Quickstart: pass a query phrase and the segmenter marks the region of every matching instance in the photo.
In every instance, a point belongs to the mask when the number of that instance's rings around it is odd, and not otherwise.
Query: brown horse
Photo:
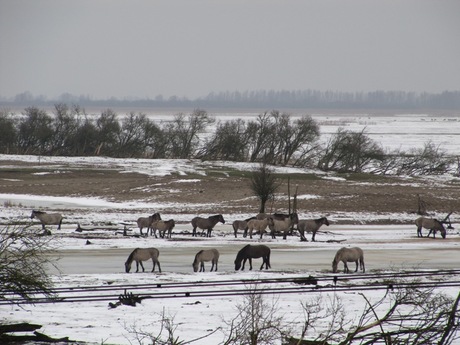
[[[161,272],[160,262],[158,260],[159,254],[159,250],[155,248],[136,248],[129,256],[125,264],[125,269],[126,273],[130,273],[131,266],[133,261],[136,261],[136,272],[140,271],[139,270],[139,264],[144,272],[145,272],[144,266],[143,266],[142,262],[147,260],[152,259],[153,267],[152,272],[154,272],[157,263],[160,274]]]
[[[235,270],[240,270],[238,269],[244,270],[245,264],[248,259],[249,261],[251,271],[252,269],[252,258],[261,258],[262,256],[263,261],[260,270],[262,270],[265,264],[266,269],[271,268],[270,261],[270,255],[271,251],[269,247],[265,245],[250,245],[248,244],[239,251],[234,262],[235,264]]]
[[[142,217],[138,218],[137,223],[138,227],[140,230],[140,234],[143,235],[142,229],[145,228],[147,228],[147,237],[149,232],[149,231],[153,222],[160,220],[161,220],[161,217],[159,213],[155,213],[151,216],[147,217]]]
[[[257,218],[255,217],[250,217],[250,218],[243,220],[235,220],[232,224],[233,229],[235,238],[237,238],[237,234],[238,230],[243,230],[243,237],[247,237],[248,229],[248,222],[251,220]]]
[[[417,236],[419,237],[423,237],[422,232],[422,228],[428,229],[430,230],[427,236],[428,238],[432,232],[433,234],[433,238],[435,238],[436,231],[440,231],[442,238],[445,239],[446,237],[446,230],[443,225],[439,220],[432,218],[420,217],[415,220],[415,223],[417,227]]]
[[[212,272],[215,266],[215,271],[217,271],[218,267],[218,261],[220,254],[218,250],[216,249],[210,249],[208,250],[202,250],[197,253],[194,260],[192,265],[193,267],[194,272],[198,272],[198,266],[200,266],[200,272],[204,272],[205,270],[204,266],[204,262],[212,261],[211,272]]]
[[[222,215],[218,213],[218,215],[211,216],[207,218],[198,217],[192,218],[191,222],[193,229],[192,236],[197,236],[196,233],[196,229],[197,227],[203,230],[201,235],[203,235],[205,229],[207,232],[206,237],[211,237],[211,233],[214,227],[218,222],[225,223],[225,221]]]
[[[164,221],[162,220],[154,221],[151,226],[150,231],[151,236],[153,232],[154,235],[156,239],[157,238],[156,231],[157,229],[161,238],[165,238],[167,231],[167,238],[171,238],[172,235],[172,231],[175,226],[175,221],[172,219]]]
[[[41,223],[42,227],[42,229],[45,229],[45,225],[58,225],[57,230],[60,230],[61,228],[62,221],[64,217],[61,214],[57,213],[47,213],[43,211],[39,211],[34,210],[33,209],[30,217],[31,219],[36,218],[38,218]]]
[[[298,223],[299,219],[297,213],[291,213],[288,217],[283,220],[275,219],[277,218],[273,217],[268,218],[268,225],[271,231],[270,233],[273,239],[276,238],[275,233],[278,232],[282,232],[283,234],[283,239],[286,239],[288,233],[291,229],[293,225]]]
[[[355,273],[358,269],[358,263],[364,274],[365,270],[364,257],[362,249],[358,247],[350,248],[342,247],[344,248],[339,249],[336,254],[332,263],[332,269],[335,274],[337,270],[338,263],[342,261],[344,264],[344,273],[349,273],[349,269],[347,263],[348,262],[355,262],[356,266]]]
[[[301,240],[302,241],[307,241],[307,240],[304,235],[305,231],[313,233],[312,237],[312,241],[315,241],[315,237],[316,233],[323,224],[327,226],[329,226],[329,222],[326,217],[322,217],[318,219],[308,220],[299,220],[297,226],[297,228],[300,234]]]

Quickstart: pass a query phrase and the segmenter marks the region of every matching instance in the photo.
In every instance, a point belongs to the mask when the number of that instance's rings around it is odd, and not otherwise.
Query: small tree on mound
[[[275,193],[279,186],[277,179],[273,174],[272,170],[264,163],[258,169],[253,172],[250,181],[250,187],[253,192],[260,201],[260,207],[259,212],[264,214],[265,210],[265,206],[267,201],[274,198]]]

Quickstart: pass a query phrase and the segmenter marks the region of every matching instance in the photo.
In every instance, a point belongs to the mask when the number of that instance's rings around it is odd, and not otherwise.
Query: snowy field
[[[187,222],[196,214],[162,214],[163,219],[173,218],[178,222],[172,239],[138,238],[123,236],[122,231],[126,225],[132,235],[139,233],[132,220],[145,208],[161,209],[175,205],[145,205],[142,200],[123,203],[115,203],[99,198],[62,198],[27,195],[0,194],[1,217],[12,222],[27,219],[32,208],[51,209],[71,209],[61,231],[53,230],[53,244],[57,248],[56,263],[60,272],[50,267],[56,287],[104,286],[134,284],[157,284],[269,278],[284,279],[313,276],[321,279],[316,290],[307,285],[303,291],[292,293],[274,293],[265,295],[267,303],[275,303],[282,317],[292,330],[292,335],[299,336],[306,317],[300,304],[321,296],[325,304],[335,296],[340,297],[351,320],[355,322],[366,305],[363,297],[356,291],[321,292],[332,285],[331,262],[336,251],[343,246],[360,246],[365,252],[366,274],[389,273],[397,275],[406,270],[428,270],[456,269],[460,260],[460,237],[457,224],[453,230],[449,230],[447,239],[416,238],[415,225],[359,225],[359,219],[378,216],[373,214],[348,214],[356,220],[356,225],[331,225],[317,234],[317,242],[300,242],[297,236],[273,239],[245,239],[240,235],[235,239],[230,225],[233,220],[246,218],[253,214],[226,215],[226,224],[217,224],[212,238],[200,238],[193,240],[186,232],[192,230]],[[56,338],[67,336],[71,339],[97,344],[148,344],[147,339],[136,338],[132,329],[159,334],[161,313],[173,319],[177,327],[175,335],[185,341],[206,336],[192,344],[221,344],[225,336],[228,322],[237,315],[236,306],[243,302],[243,294],[212,297],[193,296],[202,287],[187,287],[188,297],[177,291],[178,298],[145,299],[135,307],[121,305],[110,309],[107,301],[39,304],[15,306],[0,305],[0,316],[10,322],[26,322],[43,324],[41,332]],[[331,115],[318,117],[323,135],[333,134],[339,126],[352,130],[365,130],[369,135],[385,147],[406,149],[421,146],[429,139],[452,153],[456,153],[460,144],[459,117],[433,117],[425,115],[377,116],[379,117]],[[93,167],[117,166],[123,171],[134,171],[156,176],[178,172],[183,174],[204,172],[204,163],[185,160],[170,161],[155,165],[136,159],[113,160],[108,158],[9,156],[1,155],[0,160],[26,160],[30,162],[71,164],[72,166]],[[233,261],[238,250],[250,242],[267,244],[272,250],[271,270],[258,271],[261,259],[254,260],[254,271],[235,272]],[[123,264],[133,248],[151,246],[159,248],[163,273],[151,272],[151,262],[146,263],[146,273],[125,273]],[[206,264],[207,273],[193,273],[191,265],[194,255],[199,249],[218,248],[221,253],[218,272],[209,272],[210,264]],[[75,231],[78,222],[84,228],[90,228],[108,221],[115,230]],[[388,292],[375,289],[365,291],[366,297],[374,303]],[[460,292],[457,286],[435,289],[454,297]],[[135,289],[137,295],[155,294],[161,288]],[[242,169],[252,169],[251,165],[220,162]],[[384,215],[410,220],[413,214]],[[320,326],[306,337],[309,338],[325,330]],[[340,273],[338,287],[347,284]],[[299,286],[291,282],[284,282],[282,287]],[[458,274],[443,279],[458,281]],[[232,115],[221,114],[217,119],[224,120]],[[12,207],[2,206],[7,201],[13,203]],[[300,218],[309,217],[304,213],[300,213]],[[300,172],[288,169],[284,172]],[[247,289],[255,287],[248,283]],[[116,294],[123,294],[122,288]]]

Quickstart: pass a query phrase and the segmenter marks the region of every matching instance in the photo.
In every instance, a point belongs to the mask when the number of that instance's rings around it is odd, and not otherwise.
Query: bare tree
[[[199,143],[199,139],[198,134],[206,128],[206,126],[214,122],[213,118],[209,117],[206,111],[197,109],[188,117],[188,121],[185,120],[185,114],[176,114],[173,122],[169,124],[165,127],[171,145],[169,158],[190,158],[194,155]]]
[[[229,329],[224,330],[225,334],[225,339],[222,344],[227,345],[235,344],[236,345],[245,344],[249,345],[266,344],[273,344],[281,342],[289,332],[287,326],[284,324],[282,315],[280,313],[276,298],[271,301],[266,301],[262,292],[264,291],[255,286],[249,288],[245,295],[242,303],[236,306],[237,314],[232,320],[224,320]]]
[[[276,192],[279,187],[279,184],[271,169],[265,164],[261,164],[258,170],[255,170],[252,174],[250,180],[250,187],[253,192],[260,201],[260,207],[259,212],[264,214],[266,202],[273,199]]]
[[[244,120],[240,119],[236,120],[232,120],[218,124],[215,132],[210,139],[205,142],[202,149],[199,154],[200,158],[215,160],[242,161],[247,161],[247,152],[248,138],[246,134],[246,126]]]
[[[418,288],[415,281],[410,283],[406,282],[405,286],[397,288],[398,282],[394,282],[385,295],[373,303],[364,293],[358,293],[365,301],[365,306],[362,313],[356,320],[346,317],[346,307],[337,296],[325,303],[315,301],[302,303],[305,316],[305,321],[300,338],[288,337],[288,344],[315,344],[322,345],[330,342],[341,345],[364,344],[427,344],[450,345],[459,339],[460,324],[458,320],[460,313],[459,303],[460,299],[460,293],[455,299],[442,293],[437,293],[434,288]],[[309,331],[313,331],[315,338],[304,341]],[[320,333],[316,327],[321,327]]]
[[[364,129],[360,132],[355,132],[349,131],[339,128],[335,134],[330,139],[327,144],[322,156],[319,161],[318,166],[321,169],[327,171],[354,172],[358,173],[364,171],[371,163],[382,160],[384,156],[383,151],[380,146],[367,136]]]

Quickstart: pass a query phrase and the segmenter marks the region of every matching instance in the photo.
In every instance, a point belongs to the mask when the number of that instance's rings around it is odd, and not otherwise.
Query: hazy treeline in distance
[[[400,91],[345,92],[337,91],[301,90],[290,91],[286,90],[277,91],[273,90],[259,90],[255,91],[237,91],[211,92],[206,96],[193,99],[175,96],[166,97],[159,95],[154,98],[139,98],[127,97],[122,99],[114,97],[106,99],[96,99],[88,95],[73,95],[65,92],[55,99],[49,99],[45,96],[35,96],[27,91],[10,98],[0,97],[0,107],[23,106],[53,106],[56,102],[63,103],[74,103],[84,107],[94,106],[103,107],[153,107],[164,108],[168,107],[209,108],[229,108],[300,109],[304,108],[317,109],[424,109],[454,110],[460,109],[460,91],[445,91],[441,93],[423,93]]]

